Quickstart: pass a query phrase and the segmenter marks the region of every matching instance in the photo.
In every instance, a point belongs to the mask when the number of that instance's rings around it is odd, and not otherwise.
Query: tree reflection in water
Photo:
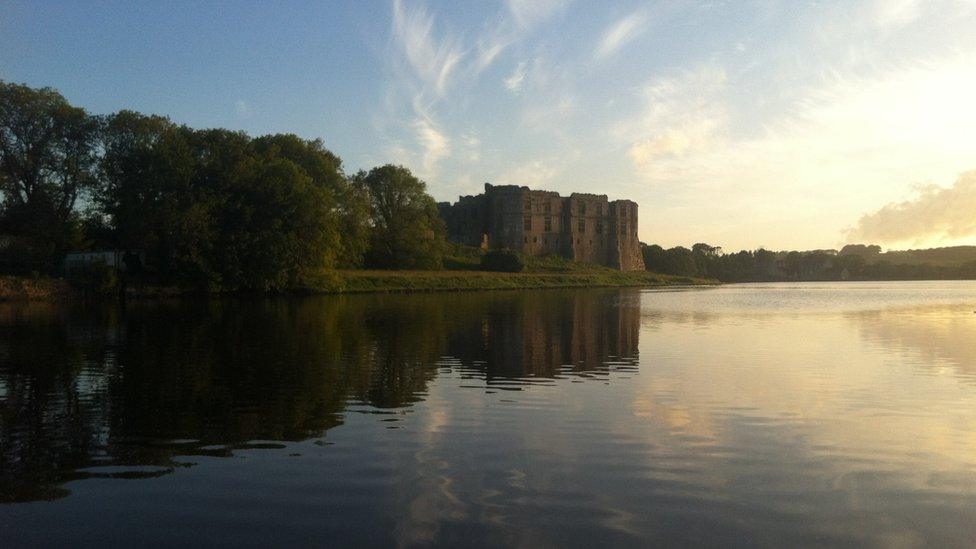
[[[489,385],[547,379],[614,368],[635,368],[640,320],[636,291],[605,290],[354,296],[288,299],[134,302],[121,307],[108,305],[3,304],[0,313],[0,500],[9,502],[59,498],[68,495],[64,482],[91,477],[140,478],[164,475],[188,464],[174,456],[231,456],[236,449],[281,446],[271,441],[294,441],[317,437],[341,423],[349,405],[361,405],[375,413],[404,408],[424,398],[428,384],[444,364],[456,364]]]

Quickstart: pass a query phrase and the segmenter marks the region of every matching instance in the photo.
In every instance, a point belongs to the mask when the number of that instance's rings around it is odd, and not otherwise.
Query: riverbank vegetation
[[[275,291],[308,286],[322,271],[361,268],[408,269],[441,269],[445,245],[443,224],[424,183],[401,166],[386,165],[351,175],[344,172],[340,158],[325,148],[321,140],[307,140],[288,133],[255,137],[224,129],[192,129],[159,116],[123,111],[105,116],[96,116],[68,103],[57,91],[0,82],[0,273],[35,277],[60,274],[66,254],[73,250],[119,250],[125,257],[126,277],[145,283],[213,291]]]
[[[646,273],[624,273],[556,258],[526,258],[514,252],[484,253],[478,249],[446,244],[444,223],[424,183],[404,167],[389,164],[347,175],[340,158],[318,141],[283,133],[256,137],[225,129],[193,129],[162,117],[125,110],[99,117],[71,104],[57,91],[0,82],[0,275],[10,275],[8,296],[63,295],[64,282],[53,279],[64,274],[76,292],[140,295],[172,295],[190,292],[270,292],[293,291],[338,292],[599,286],[693,283],[694,279]],[[70,251],[108,249],[121,265],[98,264],[86,259],[73,266],[64,260]],[[54,280],[46,287],[39,280]]]
[[[657,245],[641,245],[646,267],[650,271],[679,276],[704,277],[726,282],[803,281],[874,280],[933,280],[976,279],[976,247],[972,246],[884,252],[876,245],[847,245],[840,250],[788,251],[775,252],[763,249],[725,254],[720,248],[699,242],[690,248],[678,247],[665,249]]]

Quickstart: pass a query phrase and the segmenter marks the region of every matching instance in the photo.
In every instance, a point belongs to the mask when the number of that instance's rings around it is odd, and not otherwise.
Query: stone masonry
[[[637,234],[637,204],[629,200],[608,201],[607,195],[575,193],[563,198],[556,192],[533,190],[515,185],[497,186],[485,183],[485,194],[461,197],[455,204],[439,203],[438,207],[447,225],[448,239],[453,242],[489,249],[511,249],[531,256],[556,255],[577,261],[599,264],[623,270],[644,270]]]

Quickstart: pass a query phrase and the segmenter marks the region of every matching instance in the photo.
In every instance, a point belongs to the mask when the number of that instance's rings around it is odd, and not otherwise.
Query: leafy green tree
[[[655,244],[649,245],[641,243],[641,248],[646,270],[654,272],[664,273],[666,257],[665,250],[659,245]]]
[[[286,159],[249,159],[241,169],[242,177],[237,180],[218,210],[219,235],[214,255],[217,261],[208,267],[219,273],[221,285],[226,289],[280,290],[300,286],[308,276],[335,263],[339,237],[331,208],[332,204],[326,191],[313,183],[298,166]]]
[[[337,218],[339,234],[339,250],[337,254],[337,264],[344,267],[355,267],[361,265],[368,243],[369,200],[363,188],[355,184],[343,173],[341,159],[325,148],[321,139],[305,140],[293,134],[278,134],[260,137],[254,140],[254,147],[259,154],[282,157],[291,161],[301,168],[314,184],[329,194],[332,205],[332,211]]]
[[[24,251],[31,255],[33,261],[54,265],[65,251],[78,242],[80,234],[75,207],[78,199],[90,190],[95,181],[96,143],[100,122],[83,109],[71,106],[61,94],[50,88],[35,89],[25,86],[0,81],[0,194],[2,198],[2,213],[3,229],[25,243]]]
[[[106,119],[101,140],[103,152],[100,162],[101,183],[95,195],[95,202],[103,223],[108,225],[112,247],[145,252],[148,260],[164,279],[173,276],[178,269],[176,263],[177,249],[187,243],[186,237],[193,239],[205,238],[213,230],[187,219],[197,200],[192,191],[199,163],[192,130],[174,124],[164,117],[143,115],[132,111],[121,111]],[[193,234],[184,234],[191,225]]]
[[[358,174],[357,179],[368,192],[372,214],[372,224],[366,261],[368,266],[396,269],[441,269],[445,242],[445,226],[437,210],[435,201],[426,192],[426,184],[402,166],[385,165],[373,169],[367,174]]]

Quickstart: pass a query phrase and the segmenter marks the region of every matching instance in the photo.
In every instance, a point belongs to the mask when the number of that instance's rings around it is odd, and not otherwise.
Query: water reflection
[[[590,290],[134,304],[124,310],[0,306],[0,432],[4,500],[35,503],[0,505],[0,529],[13,544],[101,543],[108,528],[119,543],[306,545],[327,540],[336,545],[558,546],[743,545],[974,546],[976,540],[976,390],[973,374],[976,338],[976,283],[746,285],[680,292]]]
[[[442,368],[453,367],[482,385],[515,388],[528,382],[615,368],[635,367],[639,322],[636,292],[554,292],[389,296],[355,296],[318,299],[132,303],[125,307],[78,305],[69,308],[45,304],[0,305],[0,465],[2,501],[62,498],[70,492],[60,486],[67,481],[101,476],[134,478],[165,474],[188,464],[173,456],[231,456],[235,450],[257,447],[253,441],[294,441],[317,437],[343,422],[348,409],[383,416],[425,399],[428,384]]]
[[[938,373],[951,368],[953,376],[976,383],[976,315],[966,303],[961,306],[926,306],[850,312],[847,316],[867,343],[873,346],[903,353],[906,361]]]

